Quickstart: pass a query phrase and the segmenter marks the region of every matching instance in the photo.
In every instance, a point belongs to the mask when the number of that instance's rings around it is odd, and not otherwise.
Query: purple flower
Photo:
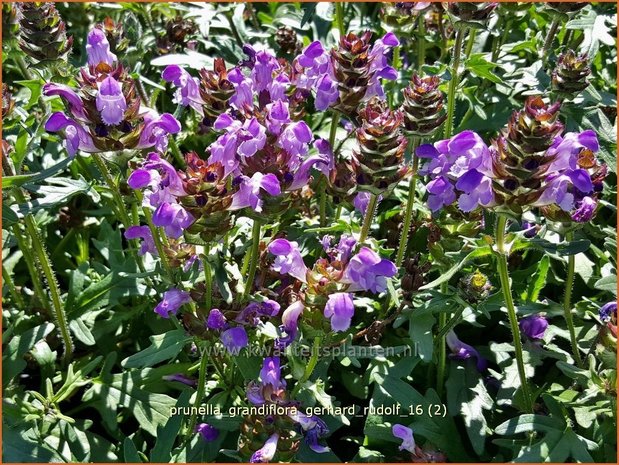
[[[166,381],[172,381],[179,382],[188,386],[195,387],[196,387],[197,383],[198,382],[194,379],[188,377],[183,374],[177,373],[179,374],[174,374],[163,376],[162,379]]]
[[[601,320],[605,323],[611,322],[616,319],[617,315],[617,301],[613,301],[607,303],[599,309],[599,316]]]
[[[330,295],[324,309],[324,316],[330,319],[332,330],[336,332],[341,331],[346,331],[350,326],[352,318],[354,315],[354,306],[352,296],[350,293],[336,293]]]
[[[170,163],[163,159],[156,153],[153,152],[148,154],[146,161],[143,163],[142,168],[134,170],[129,177],[127,181],[128,185],[134,189],[141,189],[149,187],[151,192],[146,194],[146,198],[151,206],[156,207],[165,202],[172,203],[176,203],[176,197],[187,195],[177,171]]]
[[[260,321],[260,317],[273,317],[279,314],[280,308],[280,304],[267,298],[265,301],[259,302],[252,302],[243,309],[235,319],[238,322],[245,323],[254,326],[258,325]]]
[[[263,365],[260,372],[260,379],[263,386],[270,386],[274,392],[285,387],[286,383],[281,378],[281,374],[280,357],[268,357],[263,360]]]
[[[45,125],[46,132],[60,132],[64,133],[65,141],[65,146],[69,156],[72,157],[80,150],[91,153],[95,153],[100,151],[94,144],[93,139],[83,126],[73,119],[69,118],[62,112],[55,112],[50,116]]]
[[[268,251],[276,257],[271,268],[274,271],[281,274],[288,274],[305,283],[307,282],[307,274],[308,270],[303,261],[297,242],[291,242],[285,239],[276,239],[269,244]]]
[[[264,51],[260,51],[255,54],[255,62],[251,74],[254,85],[254,89],[259,92],[267,89],[267,87],[273,82],[273,72],[280,67],[278,65],[277,58],[268,52]]]
[[[583,199],[576,204],[576,210],[572,213],[571,218],[576,222],[581,223],[585,223],[589,221],[594,217],[597,208],[598,202],[593,198],[586,195]]]
[[[312,138],[312,133],[308,125],[303,121],[299,121],[299,122],[288,124],[282,132],[278,139],[278,145],[292,155],[298,156],[307,154],[308,150],[308,145]]]
[[[180,132],[181,128],[180,124],[173,115],[166,113],[159,115],[154,111],[150,110],[143,114],[144,124],[136,149],[146,149],[154,147],[158,152],[163,153],[167,150],[168,140],[168,135]]]
[[[154,311],[164,318],[169,318],[171,314],[176,314],[181,306],[190,302],[191,298],[189,293],[175,288],[172,288],[163,294],[163,300],[155,307]]]
[[[201,423],[196,426],[196,432],[202,435],[203,439],[208,442],[211,442],[215,440],[219,437],[219,430],[212,426],[206,423]]]
[[[238,210],[243,208],[250,207],[257,212],[261,212],[263,202],[260,196],[260,190],[262,189],[273,196],[280,195],[281,191],[279,181],[275,175],[271,173],[265,175],[257,171],[251,178],[244,176],[240,176],[240,183],[239,190],[233,195],[231,204],[228,210]]]
[[[181,67],[177,65],[170,65],[165,68],[161,76],[165,81],[173,83],[177,88],[175,94],[174,103],[184,106],[190,106],[202,116],[203,110],[202,106],[204,102],[201,97],[199,88],[200,84],[199,80],[193,77]]]
[[[95,28],[90,31],[87,37],[86,51],[88,59],[87,60],[89,65],[96,66],[100,63],[105,63],[111,66],[117,61],[116,55],[110,52],[110,45],[104,32],[100,28]]]
[[[228,72],[228,78],[235,88],[235,93],[229,100],[232,107],[238,110],[240,110],[248,106],[253,108],[253,100],[254,96],[253,91],[253,83],[252,79],[244,75],[239,68],[234,68]]]
[[[143,255],[148,252],[155,256],[159,255],[158,254],[150,228],[147,226],[132,226],[126,229],[124,234],[125,238],[129,240],[134,239],[142,239],[142,241],[139,252],[139,255]]]
[[[236,327],[228,329],[221,334],[221,341],[229,353],[234,355],[238,355],[239,351],[244,348],[248,345],[248,335],[243,327]]]
[[[322,138],[319,138],[314,141],[313,146],[317,150],[323,161],[317,168],[321,173],[328,177],[330,172],[335,166],[335,161],[334,156],[331,145],[327,140]]]
[[[288,307],[284,311],[282,315],[282,325],[279,329],[286,334],[279,337],[277,343],[279,348],[282,349],[288,346],[296,337],[298,330],[298,320],[304,309],[303,302],[299,300],[295,302]]]
[[[156,226],[163,227],[167,235],[172,238],[177,239],[183,234],[183,230],[188,228],[195,220],[193,216],[184,209],[181,205],[174,203],[162,203],[155,211],[153,215],[153,224]]]
[[[440,176],[429,182],[426,188],[429,194],[428,201],[428,206],[431,211],[435,212],[439,210],[443,207],[452,204],[456,199],[454,187],[446,176]]]
[[[392,428],[392,434],[397,438],[402,440],[402,444],[399,446],[399,450],[406,450],[411,453],[415,453],[416,446],[414,438],[412,429],[400,424],[395,424]]]
[[[532,238],[536,236],[537,234],[537,226],[533,223],[527,222],[523,222],[522,224],[522,228],[524,232],[524,236],[528,238]]]
[[[273,103],[266,105],[267,116],[266,121],[267,128],[269,132],[275,135],[279,135],[283,126],[291,122],[288,106],[286,102],[280,100]]]
[[[277,451],[277,447],[279,436],[277,433],[273,433],[265,443],[263,447],[255,452],[250,459],[250,463],[267,463],[271,461],[274,457]]]
[[[110,76],[99,83],[99,91],[96,98],[96,108],[101,114],[101,118],[106,125],[118,125],[124,118],[124,113],[127,109],[127,103],[122,91],[120,83]]]
[[[220,330],[226,327],[227,321],[223,313],[218,309],[212,309],[209,313],[206,324],[207,328],[213,330]]]
[[[350,261],[345,271],[343,278],[340,282],[351,285],[346,289],[351,292],[360,290],[378,293],[385,291],[387,287],[387,278],[393,277],[397,272],[396,266],[390,261],[386,259],[382,259],[373,251],[366,247],[362,247],[358,253]]]
[[[480,206],[486,207],[491,205],[494,201],[494,195],[492,187],[492,179],[484,175],[475,169],[472,169],[461,176],[456,183],[456,188],[463,192],[458,201],[459,208],[464,212],[469,212]]]
[[[519,325],[520,330],[523,334],[532,339],[542,339],[548,326],[548,322],[545,317],[538,315],[531,315],[520,320]]]
[[[43,87],[43,94],[47,96],[60,96],[67,104],[72,115],[76,118],[87,119],[84,109],[83,103],[81,99],[69,86],[61,84],[51,83],[46,83]]]
[[[353,201],[353,204],[356,210],[364,217],[368,206],[371,195],[369,192],[363,191],[358,192]],[[382,194],[378,196],[377,202],[380,202],[383,198]]]
[[[476,359],[476,366],[478,371],[482,372],[486,370],[488,364],[486,359],[480,356],[479,352],[471,346],[460,341],[452,329],[446,336],[446,342],[452,353],[450,357],[454,359],[465,360],[472,358]]]
[[[316,88],[315,106],[318,111],[325,111],[339,100],[339,92],[337,82],[328,75],[326,74],[318,80]]]
[[[290,417],[297,425],[303,433],[306,444],[316,453],[324,453],[329,451],[328,447],[320,445],[319,441],[322,437],[326,436],[329,432],[328,428],[324,421],[314,415],[310,416],[298,411],[294,414],[291,414]]]

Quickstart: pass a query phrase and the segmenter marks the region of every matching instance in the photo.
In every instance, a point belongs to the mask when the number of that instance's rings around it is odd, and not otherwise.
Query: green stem
[[[450,138],[453,130],[453,121],[455,109],[455,97],[459,79],[459,71],[461,56],[462,46],[466,32],[466,28],[462,27],[457,30],[456,35],[456,39],[453,52],[451,67],[451,77],[449,85],[447,100],[448,98],[447,118],[445,123],[444,132],[444,138]]]
[[[182,169],[186,168],[186,163],[181,151],[174,137],[169,137],[169,146],[173,155],[175,159]]]
[[[261,222],[255,218],[252,228],[252,242],[250,252],[250,257],[248,273],[242,298],[242,302],[246,301],[252,289],[259,257],[259,248],[261,229]]]
[[[345,30],[344,19],[344,15],[343,2],[337,2],[335,3],[336,11],[336,19],[338,30],[339,30],[340,38],[344,37],[346,35]]]
[[[401,238],[396,257],[396,266],[400,267],[407,249],[409,235],[412,219],[412,215],[415,199],[416,182],[418,167],[418,160],[415,154],[415,150],[419,142],[419,137],[411,137],[409,144],[409,150],[411,151],[412,163],[412,174],[409,183],[409,188],[407,200],[406,210]]]
[[[546,64],[548,57],[548,53],[552,45],[554,39],[557,33],[560,23],[560,19],[557,17],[555,17],[552,22],[542,49],[541,54],[542,63]]]
[[[528,384],[523,357],[523,350],[515,306],[513,300],[507,260],[508,256],[505,247],[505,237],[507,217],[500,214],[497,220],[495,236],[496,236],[497,267],[504,299],[508,314],[511,331],[514,345],[518,371],[524,403],[524,410],[528,413],[533,413],[533,403]]]
[[[14,58],[23,76],[28,80],[34,80],[35,78],[29,69],[27,64],[23,58],[20,54],[15,54]],[[39,95],[38,102],[45,114],[49,113],[49,107],[48,103],[44,100],[42,95]]]
[[[437,342],[443,340],[444,342],[445,337],[449,331],[453,329],[459,322],[463,312],[466,307],[461,305],[457,311],[453,315],[449,320],[444,323],[437,334]],[[440,314],[439,319],[440,321]]]
[[[197,421],[197,414],[203,398],[204,398],[206,375],[206,371],[209,359],[202,349],[201,354],[201,360],[199,370],[199,375],[196,393],[196,397],[194,403],[194,408],[191,414],[190,419],[189,425],[185,442],[186,444],[190,439],[193,434],[194,434]]]
[[[439,315],[438,328],[439,328],[438,337],[438,347],[439,351],[437,367],[437,393],[440,398],[442,398],[444,389],[446,368],[447,350],[445,336],[448,331],[444,332],[443,329],[445,328],[447,321],[447,313],[442,311]],[[447,294],[448,288],[448,282],[442,282],[440,289],[442,295]]]
[[[377,204],[377,198],[376,194],[370,194],[370,199],[366,211],[360,235],[359,243],[363,243],[367,239],[372,223]]]
[[[469,34],[469,35],[465,52],[465,56],[469,57],[471,53],[474,45],[477,33],[477,29],[472,29]]]
[[[42,307],[49,312],[50,308],[49,304],[49,300],[44,290],[44,286],[39,272],[37,269],[35,259],[32,253],[32,248],[29,243],[29,242],[23,235],[21,230],[17,224],[12,226],[12,232],[16,239],[19,250],[22,252],[24,260],[28,269],[31,279],[34,293]]]
[[[418,17],[418,30],[417,32],[418,36],[417,51],[417,55],[418,71],[421,72],[421,68],[425,63],[425,21],[422,13]]]
[[[213,285],[212,270],[209,262],[206,255],[202,255],[205,280],[205,302],[206,312],[209,312],[212,308],[212,291]]]
[[[583,368],[583,362],[578,348],[576,334],[572,314],[572,310],[571,299],[575,276],[575,255],[568,255],[568,271],[565,286],[565,291],[563,303],[564,314],[570,336],[570,341],[573,355],[578,367]],[[566,241],[573,241],[573,232],[570,231],[565,234]]]
[[[14,282],[10,272],[6,268],[3,263],[2,268],[3,283],[6,284],[9,292],[17,309],[21,310],[25,308],[24,302],[21,296],[17,290]]]
[[[315,337],[314,342],[310,359],[303,374],[301,378],[295,386],[292,392],[291,397],[293,399],[299,391],[304,383],[309,380],[318,362],[319,355],[320,351],[321,341],[321,337]]]
[[[49,258],[38,231],[38,227],[32,215],[28,214],[25,218],[26,230],[31,239],[32,246],[44,276],[47,282],[51,297],[52,306],[54,311],[56,322],[59,328],[63,342],[64,348],[63,361],[66,365],[71,359],[73,354],[73,344],[69,329],[68,322],[61,299],[58,284]]]

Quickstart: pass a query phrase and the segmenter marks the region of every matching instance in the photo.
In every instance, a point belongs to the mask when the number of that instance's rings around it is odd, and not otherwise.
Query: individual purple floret
[[[397,269],[394,263],[386,259],[381,259],[373,250],[363,246],[360,250],[349,262],[341,282],[351,284],[347,290],[351,292],[362,290],[377,293],[384,292],[387,287],[387,278],[394,277],[397,273]]]
[[[392,434],[397,438],[402,440],[402,444],[399,446],[399,450],[406,450],[409,452],[414,454],[416,451],[416,446],[415,441],[413,435],[413,430],[410,428],[400,424],[395,424],[392,428]]]
[[[211,442],[215,440],[219,437],[219,430],[212,426],[206,423],[201,423],[196,426],[196,432],[199,433],[206,442]]]
[[[221,335],[221,340],[224,346],[230,354],[237,355],[241,349],[245,348],[248,344],[248,337],[247,333],[243,327],[236,327],[225,330]]]
[[[532,315],[521,319],[519,323],[519,327],[521,332],[529,338],[538,340],[543,338],[546,330],[548,326],[548,321],[544,316],[538,315]]]
[[[171,315],[175,315],[182,305],[191,302],[191,298],[189,293],[175,288],[172,288],[164,293],[162,301],[155,307],[154,311],[162,317],[167,319]]]
[[[223,313],[218,309],[212,309],[209,313],[206,324],[207,328],[213,330],[220,330],[225,328],[227,324],[227,321]]]
[[[95,28],[88,33],[87,40],[86,49],[88,60],[88,64],[92,66],[96,66],[101,63],[104,63],[111,66],[117,61],[116,55],[110,52],[110,44],[106,37],[105,32],[98,28]]]
[[[310,416],[298,411],[289,417],[295,421],[297,426],[303,434],[306,443],[315,453],[324,453],[330,451],[329,447],[324,446],[319,443],[320,439],[328,434],[329,430],[325,422],[315,415]]]
[[[487,360],[480,355],[478,351],[471,346],[460,341],[452,329],[446,336],[446,342],[452,353],[449,357],[459,360],[466,360],[472,358],[476,359],[476,366],[478,371],[481,372],[485,371],[488,365]]]
[[[272,266],[273,270],[281,274],[288,274],[298,279],[299,281],[306,282],[308,270],[303,261],[297,242],[291,242],[285,239],[277,239],[269,244],[268,251],[276,257]]]
[[[139,255],[143,255],[147,252],[157,257],[158,252],[151,232],[149,226],[130,226],[124,233],[125,238],[130,240],[133,239],[142,239],[142,241],[139,252],[138,251]]]
[[[341,331],[346,331],[350,326],[352,318],[354,315],[354,306],[352,296],[350,293],[336,293],[330,295],[326,304],[324,311],[324,316],[330,320],[332,330],[336,332]]]
[[[250,463],[267,463],[271,461],[274,457],[277,451],[277,447],[279,436],[276,432],[269,437],[265,443],[263,447],[258,450],[252,455],[250,459]]]

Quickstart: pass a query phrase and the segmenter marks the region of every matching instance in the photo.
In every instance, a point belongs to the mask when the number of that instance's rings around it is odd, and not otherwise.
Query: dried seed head
[[[66,60],[66,56],[72,46],[73,38],[66,35],[66,26],[55,7],[54,3],[31,2],[18,4],[19,36],[19,45],[22,51],[38,62],[47,61]]]
[[[404,100],[401,109],[404,116],[404,123],[405,129],[413,135],[425,137],[429,137],[439,129],[446,118],[446,113],[444,109],[444,96],[438,88],[441,79],[436,76],[421,78],[415,73],[408,87],[403,90]]]

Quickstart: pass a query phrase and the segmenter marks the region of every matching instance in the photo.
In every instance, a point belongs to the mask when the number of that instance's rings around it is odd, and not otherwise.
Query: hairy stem
[[[339,30],[340,38],[345,36],[346,35],[344,22],[344,6],[343,8],[344,3],[342,2],[337,2],[335,3],[336,13],[336,19],[338,30]]]
[[[565,285],[565,291],[563,303],[564,316],[567,324],[570,336],[570,341],[573,355],[578,367],[583,368],[583,362],[579,350],[577,342],[575,329],[572,314],[572,310],[571,299],[575,276],[575,255],[568,255],[568,270]],[[573,241],[573,232],[570,231],[565,234],[566,241]]]
[[[212,293],[213,283],[212,270],[209,262],[206,255],[203,255],[203,265],[205,280],[205,309],[208,313],[212,308]]]
[[[447,350],[445,337],[448,331],[443,331],[447,323],[447,313],[442,311],[439,315],[438,327],[439,331],[437,335],[438,343],[438,351],[439,349],[437,368],[437,393],[440,398],[442,398],[444,390],[446,366]],[[440,288],[441,294],[446,294],[448,290],[448,282],[442,282]]]
[[[560,23],[560,19],[557,17],[555,17],[552,22],[542,49],[541,54],[542,63],[546,64],[548,57],[548,53],[551,47],[558,30]]]
[[[505,215],[499,215],[497,221],[495,235],[497,251],[497,271],[499,275],[503,295],[508,313],[509,321],[514,345],[518,371],[524,403],[524,410],[528,413],[532,413],[533,409],[533,403],[527,379],[523,357],[523,348],[517,318],[515,306],[513,300],[507,261],[508,256],[505,247],[505,237],[507,218]]]
[[[408,238],[411,226],[415,199],[417,174],[418,168],[418,159],[415,154],[415,149],[417,148],[419,141],[419,137],[411,137],[409,144],[409,150],[411,151],[412,163],[412,174],[409,183],[409,188],[407,200],[406,211],[404,220],[402,233],[396,257],[396,266],[401,267],[408,244]]]
[[[300,380],[296,384],[291,394],[291,398],[295,399],[294,398],[301,388],[304,383],[309,380],[318,362],[321,343],[321,337],[315,337],[310,359]]]
[[[444,133],[444,138],[450,138],[453,130],[453,123],[455,108],[455,97],[459,79],[459,71],[462,47],[466,32],[466,28],[462,27],[456,31],[456,39],[453,52],[451,67],[451,77],[449,85],[447,100],[448,100],[447,117],[445,122]]]
[[[250,258],[247,277],[241,302],[244,302],[248,298],[253,286],[259,255],[259,247],[261,231],[261,222],[255,218],[252,228],[252,242],[250,252]]]
[[[366,211],[360,235],[359,243],[364,243],[369,234],[377,204],[377,198],[376,194],[370,194],[370,199]]]
[[[196,393],[196,397],[194,403],[194,408],[191,414],[185,442],[186,444],[194,433],[197,422],[197,416],[202,400],[204,397],[206,377],[206,373],[209,357],[207,357],[204,350],[201,350],[201,359],[199,369],[198,381]]]
[[[421,67],[425,64],[425,22],[423,14],[418,14],[418,28],[417,32],[418,36],[417,51],[417,58],[418,70],[421,71]]]

